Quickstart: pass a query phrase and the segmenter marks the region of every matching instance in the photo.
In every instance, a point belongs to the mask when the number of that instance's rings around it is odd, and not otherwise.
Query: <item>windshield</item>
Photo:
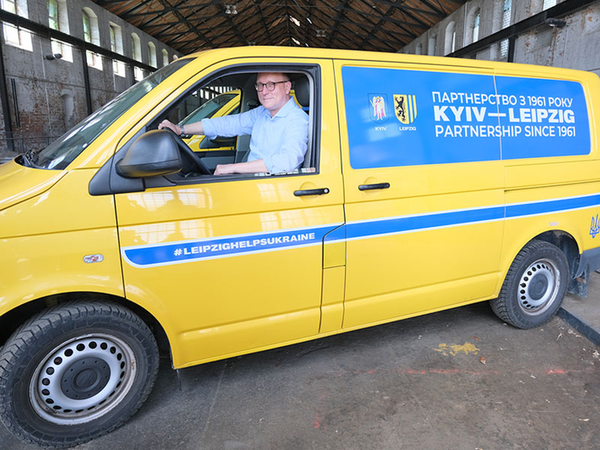
[[[44,149],[36,151],[30,151],[23,155],[17,161],[26,165],[39,168],[60,170],[64,169],[107,128],[138,101],[168,77],[192,60],[189,59],[175,61],[152,74],[128,89],[77,125]]]
[[[221,108],[238,95],[237,93],[225,93],[218,96],[208,101],[198,108],[185,118],[181,121],[181,125],[196,122],[206,118],[210,118]]]

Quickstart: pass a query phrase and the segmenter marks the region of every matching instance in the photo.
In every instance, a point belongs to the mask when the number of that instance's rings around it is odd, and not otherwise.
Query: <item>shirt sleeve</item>
[[[215,118],[209,119],[203,119],[201,121],[204,131],[204,135],[211,139],[213,139],[219,136],[224,137],[230,137],[250,134],[262,106],[243,113]]]
[[[267,168],[271,173],[286,172],[292,171],[299,167],[302,163],[307,149],[308,137],[308,117],[303,111],[299,110],[299,114],[293,114],[287,124],[283,137],[283,144],[277,152],[271,155],[264,156],[263,159]]]

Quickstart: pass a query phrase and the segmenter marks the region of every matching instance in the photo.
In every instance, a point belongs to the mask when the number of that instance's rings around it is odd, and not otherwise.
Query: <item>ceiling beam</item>
[[[253,44],[276,45],[307,45],[317,47],[329,47],[366,48],[383,51],[395,51],[417,37],[464,4],[468,0],[326,0],[233,0],[92,0],[145,32],[182,52],[200,49]],[[227,4],[237,4],[238,15],[224,13]],[[325,30],[325,37],[319,39],[316,35],[317,30]],[[301,23],[300,28],[291,20],[292,16]]]
[[[172,14],[176,16],[182,24],[187,25],[188,28],[212,47],[214,47],[211,39],[206,36],[192,24],[176,9],[169,3],[169,0],[158,0],[159,3],[165,8],[170,10]]]
[[[267,25],[263,11],[258,2],[254,1],[253,5],[258,13],[261,22],[268,35],[269,42],[273,45],[275,45],[275,42],[271,33],[270,29]]]
[[[373,27],[370,33],[365,36],[359,45],[359,46],[363,46],[369,39],[379,28],[384,22],[383,17],[388,17],[392,8],[388,8],[386,12],[382,14],[382,19],[374,26]]]
[[[335,18],[334,19],[335,23],[332,30],[331,28],[330,31],[331,35],[328,38],[327,42],[326,47],[330,47],[336,33],[338,27],[340,23],[343,18],[346,11],[349,5],[351,0],[345,0],[343,5],[342,6],[339,10]]]

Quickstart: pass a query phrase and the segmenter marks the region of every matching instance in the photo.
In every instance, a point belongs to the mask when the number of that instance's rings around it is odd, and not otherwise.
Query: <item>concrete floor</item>
[[[562,309],[559,312],[560,316],[566,320],[569,324],[578,330],[596,345],[600,346],[600,273],[594,272],[590,274],[589,298],[583,298],[571,295],[567,295],[562,305]]]
[[[311,342],[191,368],[181,372],[182,390],[178,387],[176,374],[164,361],[151,397],[137,415],[115,432],[76,448],[80,450],[129,449],[262,449],[284,450],[313,449],[504,449],[597,449],[600,444],[600,350],[559,318],[539,329],[524,331],[502,324],[484,303]],[[0,448],[22,450],[35,448],[17,440],[0,425]]]

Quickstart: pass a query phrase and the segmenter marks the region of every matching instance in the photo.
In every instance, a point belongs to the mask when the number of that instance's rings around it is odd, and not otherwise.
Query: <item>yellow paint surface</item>
[[[474,355],[478,354],[479,350],[476,346],[470,343],[466,342],[462,345],[449,345],[445,343],[439,344],[438,348],[433,350],[441,353],[446,356],[450,355],[455,356],[460,353],[463,353],[467,355],[473,354]]]

